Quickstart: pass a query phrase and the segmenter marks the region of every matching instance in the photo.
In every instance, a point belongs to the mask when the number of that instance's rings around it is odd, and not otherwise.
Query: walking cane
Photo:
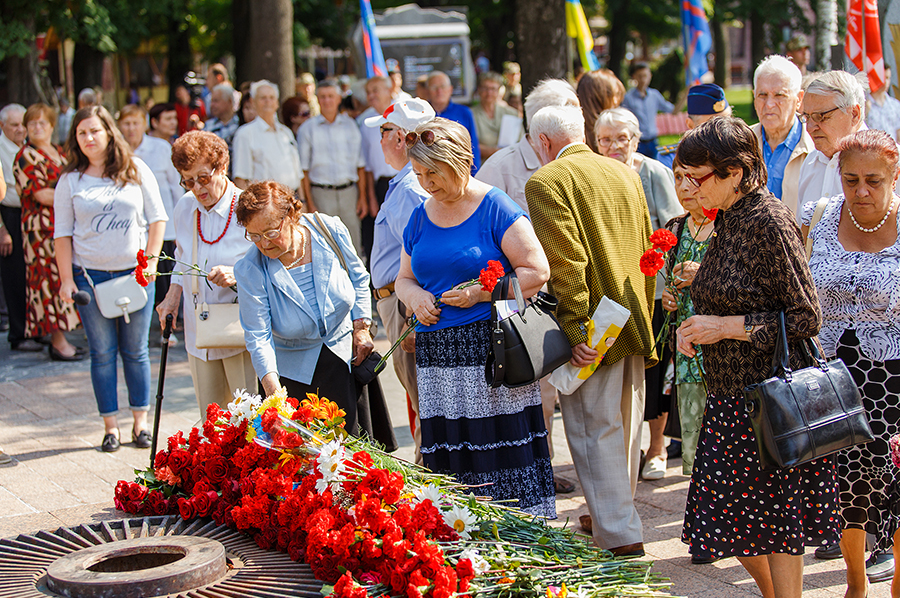
[[[169,340],[172,331],[173,321],[173,315],[168,313],[163,333],[163,340],[161,354],[161,359],[156,400],[156,409],[155,413],[150,458],[150,467],[153,468],[155,463],[155,456],[157,452],[157,442],[160,420],[166,369]]]

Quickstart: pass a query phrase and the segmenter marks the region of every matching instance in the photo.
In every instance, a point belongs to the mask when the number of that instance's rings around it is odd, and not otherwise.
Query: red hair
[[[847,155],[857,153],[872,153],[884,160],[892,175],[896,175],[900,166],[900,154],[896,143],[889,134],[880,130],[869,129],[859,131],[844,138],[839,145],[839,165],[842,172]]]

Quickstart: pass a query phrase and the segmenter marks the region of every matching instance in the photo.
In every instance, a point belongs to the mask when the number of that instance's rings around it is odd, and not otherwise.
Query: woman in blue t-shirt
[[[395,289],[401,301],[415,313],[420,323],[415,341],[424,464],[434,471],[453,473],[462,483],[482,486],[479,491],[496,499],[518,499],[517,506],[535,515],[555,517],[555,494],[538,383],[514,389],[488,387],[483,369],[490,349],[490,293],[476,285],[456,290],[457,285],[477,278],[490,259],[500,261],[507,272],[515,270],[525,297],[535,294],[549,278],[549,264],[527,216],[506,194],[469,176],[473,159],[470,136],[463,126],[439,117],[406,136],[414,173],[430,197],[413,211],[404,233],[404,249]],[[441,298],[441,306],[435,306],[435,297]]]

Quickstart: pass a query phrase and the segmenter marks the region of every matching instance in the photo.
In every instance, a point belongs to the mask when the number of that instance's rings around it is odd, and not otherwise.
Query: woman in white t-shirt
[[[147,165],[134,156],[108,111],[101,106],[92,106],[77,111],[67,145],[68,164],[57,185],[54,198],[56,254],[61,280],[60,298],[71,303],[76,290],[92,293],[92,286],[115,278],[134,275],[139,249],[150,255],[159,255],[167,218],[155,177]],[[90,345],[92,383],[99,410],[105,424],[105,435],[101,445],[103,452],[119,450],[117,379],[116,357],[121,354],[130,407],[133,414],[132,440],[137,448],[149,448],[152,442],[147,426],[151,383],[148,340],[153,304],[154,288],[147,286],[148,301],[143,308],[130,314],[128,323],[123,317],[108,319],[101,314],[95,301],[77,307]],[[144,269],[150,272],[157,271],[154,257]]]

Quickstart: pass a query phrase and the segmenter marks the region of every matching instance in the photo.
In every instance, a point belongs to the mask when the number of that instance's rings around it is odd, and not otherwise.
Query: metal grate
[[[176,516],[160,516],[109,521],[72,527],[62,527],[53,532],[45,531],[0,540],[0,598],[44,598],[48,596],[62,596],[47,589],[46,572],[49,566],[59,558],[90,547],[139,538],[174,536],[198,536],[218,541],[224,546],[229,565],[227,574],[213,583],[181,593],[168,595],[172,598],[286,598],[300,597],[320,598],[322,583],[315,579],[308,565],[293,562],[284,552],[262,550],[248,536],[207,519],[187,522]]]

